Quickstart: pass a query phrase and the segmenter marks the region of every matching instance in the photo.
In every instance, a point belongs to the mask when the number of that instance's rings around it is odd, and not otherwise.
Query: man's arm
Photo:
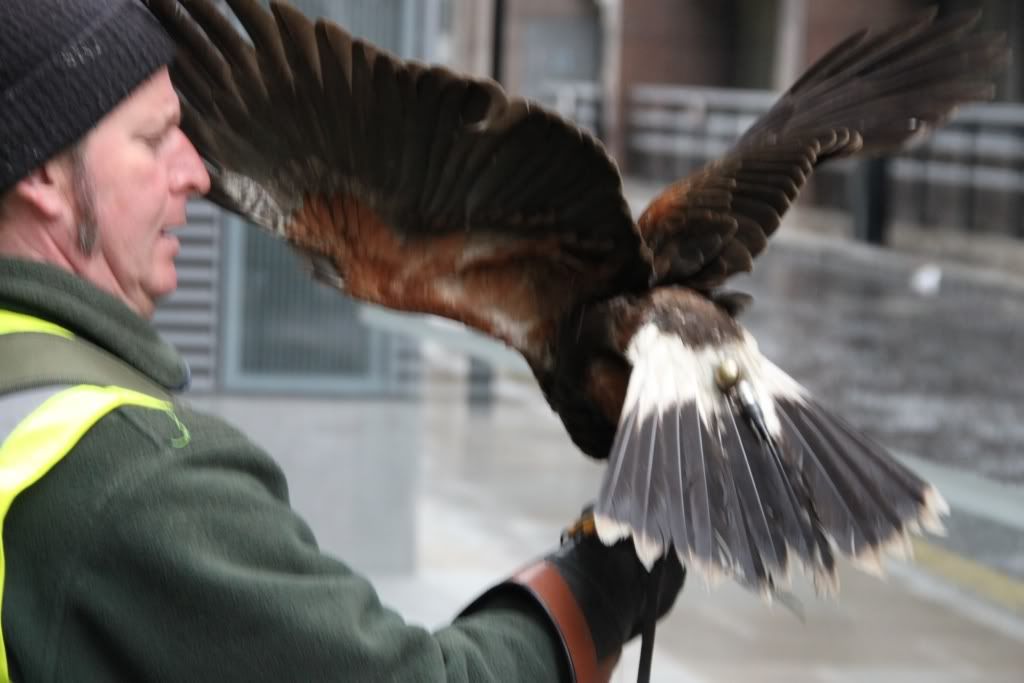
[[[274,462],[254,448],[230,447],[223,442],[205,446],[198,429],[190,447],[150,461],[150,467],[122,484],[104,507],[103,531],[77,568],[55,654],[58,680],[120,680],[315,681],[338,680],[397,681],[562,681],[565,665],[556,634],[542,612],[527,599],[510,595],[436,633],[406,624],[399,615],[381,605],[371,585],[341,562],[320,552],[308,527],[288,505],[284,481]],[[97,673],[83,678],[83,670]]]
[[[161,411],[124,407],[100,421],[53,470],[16,500],[5,523],[4,543],[8,561],[2,617],[8,646],[26,680],[89,681],[211,680],[224,681],[518,681],[605,680],[623,644],[638,633],[644,615],[664,615],[682,586],[683,571],[673,553],[655,585],[627,542],[606,549],[595,537],[577,537],[478,598],[452,625],[433,633],[411,625],[380,603],[371,585],[341,562],[321,552],[308,526],[290,507],[284,478],[274,461],[237,432],[214,418],[182,412],[178,423]],[[188,426],[192,438],[183,445],[181,422]]]

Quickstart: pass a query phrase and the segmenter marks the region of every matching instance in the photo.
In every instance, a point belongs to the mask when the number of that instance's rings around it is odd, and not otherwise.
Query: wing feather
[[[321,272],[331,263],[351,295],[395,308],[440,314],[469,324],[536,355],[561,314],[592,299],[648,286],[652,273],[650,257],[624,199],[617,167],[594,137],[556,115],[522,99],[508,96],[497,84],[398,59],[326,21],[312,22],[285,3],[271,2],[269,11],[255,0],[228,0],[244,36],[210,0],[148,0],[150,8],[177,40],[183,53],[172,75],[181,94],[191,136],[212,170],[213,200],[284,237],[302,251],[316,254]]]
[[[654,253],[657,281],[708,290],[720,286],[729,275],[749,269],[815,167],[828,160],[861,152],[876,153],[898,147],[946,120],[960,103],[990,98],[993,92],[992,74],[1009,58],[1004,35],[969,33],[979,18],[976,12],[953,15],[938,22],[930,10],[874,37],[863,31],[845,40],[818,61],[738,141],[728,154],[668,188],[650,204],[639,220],[640,231]],[[744,226],[733,231],[720,219],[709,221],[687,209],[712,205]],[[716,251],[708,252],[707,232],[719,235],[720,245]]]

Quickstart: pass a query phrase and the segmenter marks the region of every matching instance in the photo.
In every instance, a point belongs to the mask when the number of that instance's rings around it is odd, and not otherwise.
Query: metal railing
[[[724,154],[748,127],[763,113],[768,110],[777,97],[772,92],[711,88],[695,88],[660,85],[642,85],[632,88],[628,102],[626,148],[628,167],[633,174],[649,178],[669,180],[685,174]]]
[[[1024,238],[1024,105],[993,103],[964,107],[947,126],[937,131],[922,145],[895,157],[890,167],[890,181],[910,189],[915,222],[923,224],[942,222],[940,216],[949,216],[956,223],[971,229],[1003,223],[1005,232]]]
[[[963,107],[949,123],[914,148],[893,154],[888,170],[893,216],[924,225],[938,225],[1024,236],[1024,106],[1015,104],[977,104]],[[678,177],[723,154],[760,114],[768,110],[778,96],[773,92],[709,88],[645,85],[634,87],[630,93],[627,142],[627,164],[632,174],[664,179]],[[847,208],[847,186],[854,163],[847,162],[828,165],[816,177],[816,202]]]
[[[954,227],[1024,237],[1024,104],[993,103],[964,106],[949,122],[916,147],[894,154],[888,166],[888,179],[892,201],[892,217],[927,226]],[[743,132],[774,103],[779,94],[767,91],[646,84],[632,87],[627,103],[624,165],[629,175],[648,180],[669,181],[684,175],[725,153]],[[549,83],[544,103],[592,130],[597,130],[602,98],[597,84]],[[813,192],[802,200],[848,209],[848,185],[856,163],[845,161],[825,166],[815,174]]]
[[[550,81],[543,85],[540,100],[543,105],[555,111],[564,117],[587,129],[598,137],[602,137],[601,122],[602,99],[600,86],[596,82],[586,81]]]

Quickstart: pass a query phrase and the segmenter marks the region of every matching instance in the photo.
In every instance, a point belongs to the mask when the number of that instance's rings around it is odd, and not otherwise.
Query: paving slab
[[[308,519],[325,549],[374,577],[384,600],[416,622],[433,627],[447,622],[469,599],[523,562],[551,547],[561,528],[596,491],[602,469],[579,455],[567,440],[557,419],[536,400],[499,400],[488,410],[474,410],[444,382],[436,392],[428,387],[419,401],[371,402],[292,398],[196,397],[193,402],[236,423],[278,458],[289,478],[293,503]],[[676,610],[657,632],[655,681],[666,681],[954,682],[1018,683],[1024,670],[1024,620],[909,566],[897,562],[885,581],[843,567],[839,598],[818,600],[805,582],[794,587],[806,610],[802,621],[781,606],[770,607],[731,584],[709,589],[695,580],[685,590]],[[633,680],[637,653],[635,646],[628,651],[615,681]]]

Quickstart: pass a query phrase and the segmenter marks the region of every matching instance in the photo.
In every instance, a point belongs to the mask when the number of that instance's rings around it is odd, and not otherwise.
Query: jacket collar
[[[0,307],[38,317],[62,326],[112,353],[170,391],[179,391],[186,388],[190,378],[188,366],[176,351],[160,337],[150,322],[139,316],[118,299],[69,272],[52,265],[7,257],[0,257]]]

